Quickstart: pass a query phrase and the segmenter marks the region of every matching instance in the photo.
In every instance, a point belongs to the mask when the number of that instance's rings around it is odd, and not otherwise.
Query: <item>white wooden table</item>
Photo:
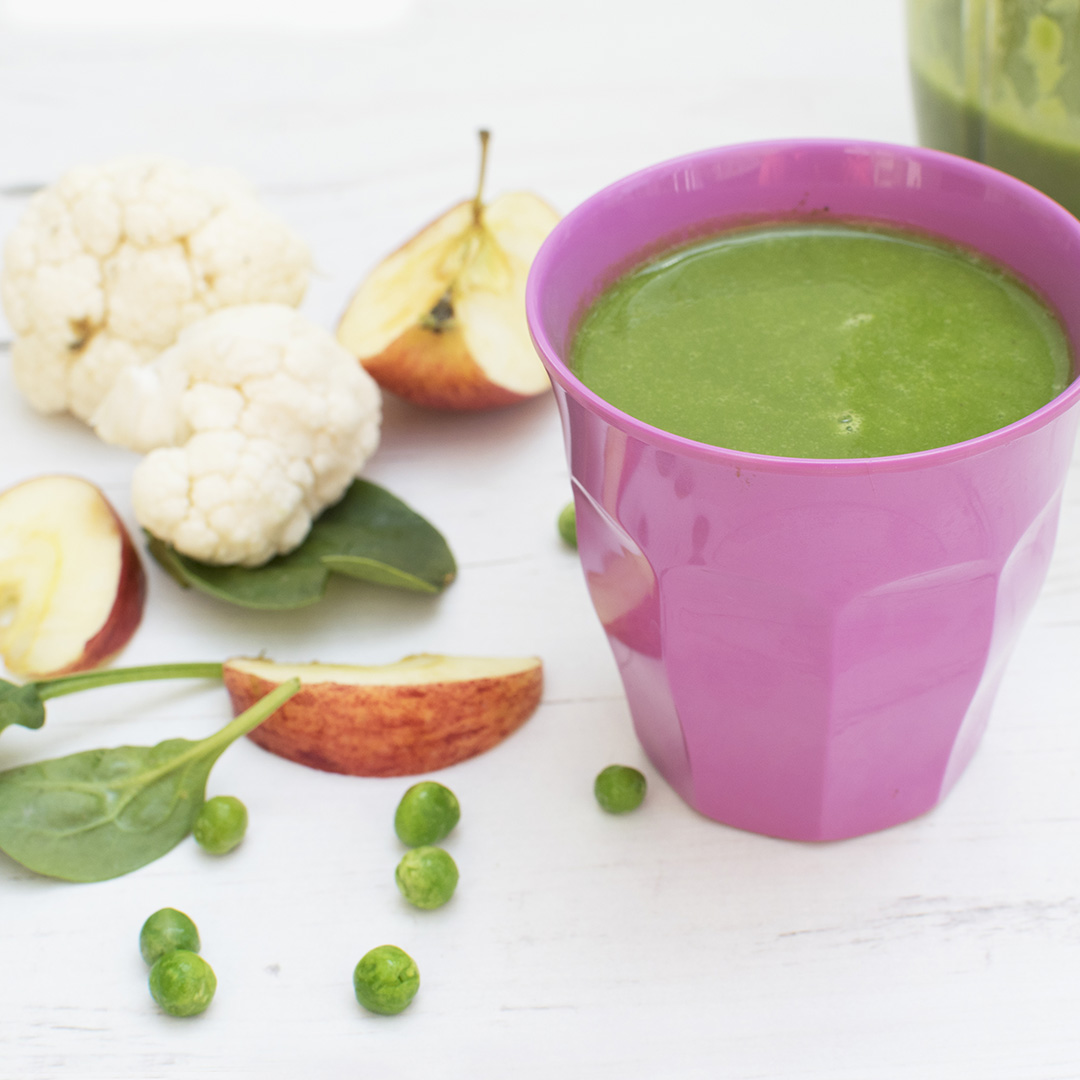
[[[1080,641],[1080,483],[1071,484],[1051,575],[1009,670],[980,753],[947,802],[922,820],[856,841],[813,846],[743,834],[698,817],[665,786],[637,748],[617,675],[573,554],[560,544],[553,521],[569,493],[557,418],[550,398],[477,417],[430,414],[388,401],[382,447],[367,471],[442,529],[460,561],[460,579],[435,601],[338,581],[322,605],[271,619],[182,592],[152,564],[148,613],[122,662],[211,659],[263,651],[278,659],[384,662],[413,651],[542,655],[548,677],[543,705],[524,728],[492,752],[439,774],[460,796],[463,822],[446,844],[463,872],[457,897],[442,911],[408,909],[392,882],[400,850],[390,819],[407,780],[368,780],[311,772],[241,741],[215,767],[209,792],[238,794],[252,813],[248,838],[233,855],[215,860],[188,841],[154,865],[112,882],[76,886],[38,878],[0,857],[0,1080],[52,1078],[538,1077],[818,1080],[1062,1080],[1080,1077],[1080,729],[1077,718]],[[149,27],[72,32],[0,22],[0,234],[9,230],[32,190],[74,164],[147,149],[240,168],[310,242],[320,269],[303,310],[330,327],[364,272],[424,222],[473,189],[478,126],[494,129],[489,189],[533,188],[564,210],[633,168],[708,145],[777,136],[822,135],[913,141],[899,2],[895,0],[670,0],[662,4],[589,0],[422,0],[367,30]],[[7,729],[0,741],[0,767],[98,746],[210,733],[229,715],[221,688],[157,683],[55,700],[43,730]],[[19,399],[0,355],[0,487],[40,472],[78,472],[100,483],[130,521],[131,454],[102,445],[75,420],[40,418]],[[213,1007],[190,1022],[163,1017],[150,1000],[136,938],[144,917],[166,904],[190,913],[220,981]],[[417,959],[424,985],[412,1008],[396,1019],[368,1016],[354,1002],[350,972],[363,951],[396,942]],[[645,807],[625,819],[601,814],[590,791],[595,772],[614,760],[642,766],[652,782]]]

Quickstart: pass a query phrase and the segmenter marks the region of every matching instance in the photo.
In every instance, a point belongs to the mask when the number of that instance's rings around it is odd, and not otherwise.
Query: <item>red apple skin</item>
[[[471,353],[462,330],[453,324],[440,329],[428,325],[425,315],[429,315],[453,282],[431,275],[427,294],[420,292],[420,308],[427,301],[427,312],[417,309],[415,324],[401,330],[396,338],[374,355],[370,351],[370,342],[358,339],[349,317],[367,285],[391,262],[423,247],[425,239],[443,223],[467,209],[470,220],[476,212],[476,198],[457,203],[425,225],[379,264],[350,300],[338,323],[338,337],[382,388],[420,407],[450,411],[477,411],[499,408],[532,399],[551,389],[539,366],[540,381],[535,386],[520,393],[493,382]],[[520,199],[528,199],[533,219],[539,206],[550,219],[545,228],[549,231],[558,219],[556,211],[532,193],[512,192],[484,205],[481,212],[489,223],[508,207],[508,201],[520,207]],[[534,355],[525,330],[523,306],[521,310],[523,341],[530,356]],[[529,231],[535,233],[535,220]]]
[[[69,662],[58,668],[47,670],[20,667],[17,672],[22,678],[41,679],[86,671],[102,665],[122,650],[132,637],[141,623],[147,592],[147,581],[144,569],[127,528],[104,493],[95,485],[81,477],[64,475],[42,475],[22,482],[0,494],[5,495],[35,485],[57,481],[79,484],[84,490],[92,491],[100,507],[106,511],[120,547],[120,566],[112,605],[107,616],[82,646],[82,651]]]
[[[441,769],[489,750],[522,725],[539,705],[542,692],[542,666],[499,677],[390,686],[359,686],[325,682],[307,685],[248,736],[251,740],[281,757],[324,771],[376,777],[409,776]],[[226,662],[223,675],[235,715],[240,713],[278,684],[232,668]]]
[[[379,354],[362,360],[361,364],[382,388],[418,406],[435,409],[463,411],[485,410],[517,403],[533,396],[519,394],[491,382],[470,354],[461,331],[455,328],[438,330],[417,326],[406,331]]]
[[[114,603],[109,615],[99,631],[87,641],[80,657],[62,669],[48,673],[35,673],[37,678],[70,674],[88,670],[102,665],[119,653],[131,639],[141,623],[147,592],[147,578],[136,549],[125,525],[102,494],[111,512],[121,539],[121,566]]]

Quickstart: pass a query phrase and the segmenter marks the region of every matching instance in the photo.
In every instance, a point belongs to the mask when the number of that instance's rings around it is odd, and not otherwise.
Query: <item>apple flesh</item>
[[[507,194],[486,205],[482,202],[483,164],[477,197],[452,207],[377,266],[353,296],[339,324],[337,336],[383,388],[421,406],[454,410],[480,410],[514,403],[547,391],[550,383],[532,345],[525,317],[525,287],[532,260],[560,216],[544,201],[527,191]],[[480,133],[486,156],[486,133]]]
[[[141,621],[146,595],[145,573],[127,529],[103,493],[90,482],[74,476],[44,476],[33,478],[0,493],[0,653],[9,672],[24,678],[40,678],[87,670],[105,663],[128,643]]]
[[[286,679],[299,676],[302,689],[248,737],[279,756],[326,771],[365,776],[405,776],[437,770],[476,755],[496,745],[525,722],[539,704],[542,690],[542,664],[538,658],[483,658],[420,654],[383,666],[278,663],[268,660],[238,658],[224,663],[224,681],[237,715]]]

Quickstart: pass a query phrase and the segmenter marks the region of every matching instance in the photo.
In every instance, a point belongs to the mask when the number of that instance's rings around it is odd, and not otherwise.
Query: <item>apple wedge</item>
[[[277,663],[269,660],[240,658],[227,661],[223,668],[224,681],[237,715],[286,679],[299,677],[302,689],[249,736],[254,742],[283,757],[325,771],[365,776],[406,776],[440,769],[488,750],[523,724],[539,705],[542,689],[542,664],[538,658],[485,658],[419,654],[381,666]]]
[[[486,206],[482,200],[488,133],[481,132],[482,156],[477,196],[451,208],[378,265],[353,296],[338,326],[337,336],[383,388],[421,406],[453,410],[480,410],[514,403],[546,391],[550,384],[533,346],[526,325],[524,294],[529,268],[540,246],[560,216],[538,196],[523,192],[506,194]]]
[[[128,532],[104,494],[90,482],[73,476],[51,475],[32,478],[0,493],[0,653],[9,672],[21,677],[38,678],[86,670],[103,664],[127,644],[141,621],[146,595],[146,576]]]

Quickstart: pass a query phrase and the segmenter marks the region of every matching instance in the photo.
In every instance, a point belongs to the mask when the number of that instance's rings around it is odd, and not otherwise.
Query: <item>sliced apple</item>
[[[33,478],[0,493],[0,653],[9,672],[22,677],[37,678],[86,670],[103,664],[127,644],[141,621],[146,595],[146,577],[128,531],[103,493],[94,485],[78,477],[49,475]]]
[[[490,749],[523,724],[539,705],[542,689],[542,664],[538,658],[485,658],[419,654],[381,666],[279,663],[262,659],[232,659],[224,664],[224,680],[236,715],[288,678],[299,677],[302,689],[250,735],[257,744],[288,759],[326,771],[365,776],[404,776],[440,769]]]
[[[447,409],[478,410],[514,403],[546,391],[550,384],[529,337],[525,314],[525,287],[530,266],[540,246],[560,216],[538,196],[522,192],[507,194],[486,206],[482,200],[488,133],[481,132],[481,170],[476,197],[452,207],[377,266],[351,299],[337,330],[338,339],[385,389],[422,406]]]

